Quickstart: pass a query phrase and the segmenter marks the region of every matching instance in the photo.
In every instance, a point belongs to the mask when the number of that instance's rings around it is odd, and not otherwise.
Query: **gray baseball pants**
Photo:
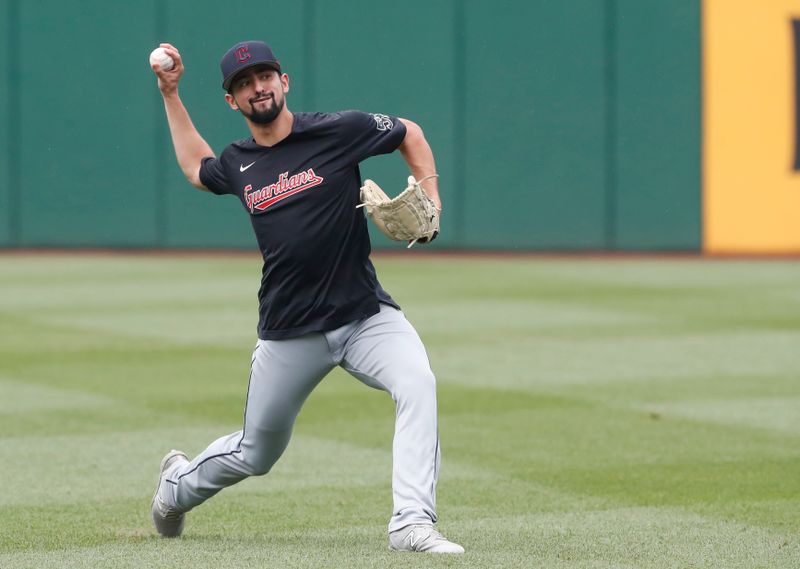
[[[169,505],[187,512],[223,489],[248,477],[267,474],[288,445],[296,417],[309,394],[334,367],[339,365],[364,384],[389,392],[396,404],[396,419],[393,446],[393,514],[389,523],[389,532],[414,524],[430,524],[436,522],[435,491],[440,461],[435,380],[423,345],[417,333],[401,312],[389,305],[381,305],[379,313],[366,319],[352,322],[329,332],[315,333],[284,340],[259,340],[254,352],[246,404],[243,430],[218,439],[189,463],[179,467],[169,474],[166,494]]]

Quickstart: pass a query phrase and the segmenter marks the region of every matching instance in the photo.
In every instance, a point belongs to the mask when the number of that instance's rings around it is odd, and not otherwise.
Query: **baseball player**
[[[291,84],[269,46],[256,40],[234,45],[220,60],[227,105],[243,114],[252,136],[228,145],[218,158],[195,128],[177,92],[184,67],[179,51],[171,44],[160,44],[174,61],[174,68],[168,71],[153,63],[179,165],[193,186],[217,195],[232,194],[238,198],[249,215],[264,261],[259,295],[258,341],[253,354],[242,430],[217,439],[192,460],[179,450],[168,453],[161,462],[158,486],[152,504],[152,517],[158,533],[169,538],[181,535],[187,513],[223,489],[248,477],[267,474],[289,444],[294,421],[309,393],[337,365],[368,386],[388,392],[397,404],[393,449],[393,511],[388,527],[391,550],[459,554],[465,550],[436,531],[435,489],[440,461],[435,380],[422,342],[393,299],[379,284],[370,254],[367,220],[359,206],[360,162],[371,156],[399,151],[417,180],[429,178],[424,192],[440,207],[433,154],[419,126],[406,119],[354,111],[332,113],[292,113],[285,102]]]

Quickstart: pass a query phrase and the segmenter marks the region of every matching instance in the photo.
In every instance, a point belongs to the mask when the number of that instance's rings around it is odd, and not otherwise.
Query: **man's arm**
[[[171,71],[163,71],[156,63],[152,67],[158,78],[158,86],[163,97],[167,118],[178,163],[189,182],[200,190],[210,191],[201,183],[199,174],[202,158],[215,156],[212,149],[195,128],[187,111],[178,94],[178,83],[184,71],[184,67],[178,50],[170,44],[163,43],[159,44],[176,63]]]
[[[436,167],[433,153],[420,126],[409,120],[402,118],[398,119],[405,125],[407,130],[405,138],[398,148],[407,163],[414,177],[419,180],[436,174]],[[438,209],[442,208],[438,190],[438,179],[434,176],[425,180],[423,187],[427,195],[431,198]]]

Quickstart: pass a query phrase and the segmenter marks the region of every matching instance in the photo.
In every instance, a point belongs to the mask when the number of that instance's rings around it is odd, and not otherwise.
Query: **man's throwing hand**
[[[180,79],[184,71],[184,66],[180,54],[176,48],[170,44],[166,43],[161,43],[159,47],[163,48],[164,52],[173,60],[174,66],[168,70],[162,69],[158,63],[151,63],[151,67],[158,78],[158,86],[163,95],[169,94],[177,91],[177,87]]]

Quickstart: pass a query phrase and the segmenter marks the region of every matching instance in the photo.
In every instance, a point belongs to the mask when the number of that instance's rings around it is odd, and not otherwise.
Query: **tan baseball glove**
[[[366,179],[360,193],[362,202],[358,207],[365,207],[368,215],[382,232],[391,239],[401,241],[409,241],[409,248],[416,243],[428,243],[438,235],[440,211],[421,186],[421,181],[417,181],[413,176],[409,176],[407,188],[392,200],[373,180]]]

